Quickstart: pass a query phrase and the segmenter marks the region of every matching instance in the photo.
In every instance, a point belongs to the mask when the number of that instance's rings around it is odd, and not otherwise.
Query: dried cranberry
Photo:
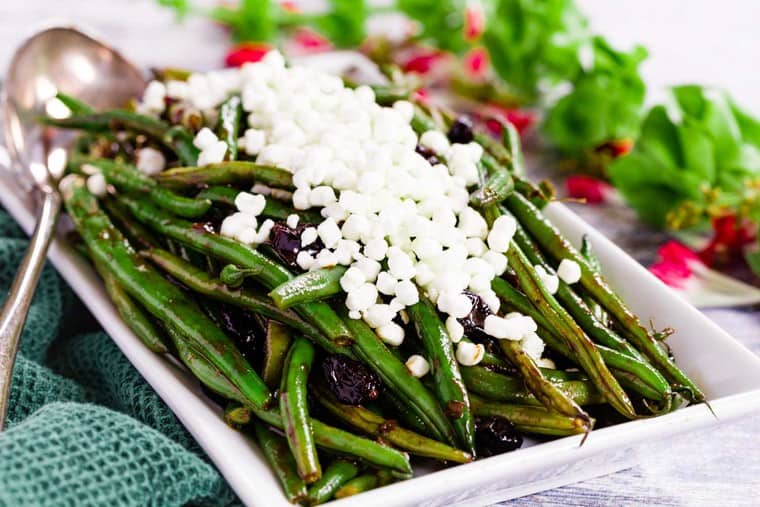
[[[321,365],[330,390],[340,402],[350,405],[360,405],[378,398],[382,385],[377,375],[360,362],[339,354],[328,354]]]
[[[476,419],[476,432],[475,437],[478,454],[482,457],[486,457],[513,451],[521,447],[523,441],[523,437],[509,420],[499,417],[485,417]]]
[[[415,151],[428,161],[431,165],[435,165],[440,163],[439,159],[433,150],[424,146],[418,144],[415,149]]]
[[[296,261],[298,253],[302,250],[314,255],[323,249],[324,245],[319,238],[305,247],[301,247],[301,233],[312,224],[300,224],[295,228],[291,228],[283,222],[278,222],[273,226],[270,237],[270,245],[275,252],[282,261],[292,268],[300,269]]]
[[[472,308],[470,312],[466,317],[458,319],[458,322],[464,327],[464,331],[467,336],[474,339],[488,337],[484,330],[485,318],[493,313],[487,303],[479,296],[466,290],[462,293],[469,298],[472,304]]]
[[[448,132],[448,137],[451,142],[465,144],[472,142],[474,137],[473,132],[473,125],[471,119],[466,116],[459,116],[451,126]]]
[[[231,307],[220,305],[215,311],[215,320],[228,337],[232,339],[240,352],[250,363],[253,363],[262,356],[261,351],[261,342],[257,337],[257,324],[254,315],[246,311]]]

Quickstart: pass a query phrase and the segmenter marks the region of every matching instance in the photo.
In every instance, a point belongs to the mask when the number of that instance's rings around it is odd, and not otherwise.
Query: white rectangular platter
[[[634,421],[592,432],[582,447],[580,437],[569,437],[529,446],[514,452],[442,470],[329,504],[337,506],[418,506],[482,505],[525,495],[615,471],[631,465],[636,444],[724,422],[760,409],[760,359],[661,283],[631,258],[560,203],[548,206],[547,215],[576,246],[585,233],[589,236],[602,263],[606,277],[644,322],[652,321],[655,327],[672,326],[677,332],[668,339],[680,366],[704,389],[716,416],[703,405],[693,406],[661,417]],[[107,297],[98,277],[86,262],[61,240],[54,240],[49,259],[98,320],[122,351],[164,400],[204,449],[245,504],[264,507],[288,506],[276,478],[254,444],[247,437],[225,425],[216,406],[205,398],[191,375],[175,363],[150,352],[122,321]],[[7,170],[0,173],[0,202],[28,233],[34,226],[34,203],[31,195],[19,187]]]

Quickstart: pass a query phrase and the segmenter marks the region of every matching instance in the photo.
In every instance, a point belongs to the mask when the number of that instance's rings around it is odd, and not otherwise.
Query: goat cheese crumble
[[[273,50],[260,61],[234,69],[191,75],[187,82],[151,83],[146,90],[140,111],[156,114],[163,110],[166,97],[186,101],[202,111],[217,106],[232,93],[240,93],[245,120],[239,148],[259,163],[277,166],[292,173],[295,190],[288,196],[296,210],[318,209],[324,221],[304,229],[300,237],[302,248],[320,241],[325,247],[314,255],[301,250],[295,262],[305,271],[340,265],[348,267],[340,282],[351,318],[362,318],[388,345],[399,345],[404,339],[404,329],[393,321],[400,312],[419,301],[421,291],[448,317],[445,324],[453,342],[458,343],[456,358],[463,364],[476,364],[483,358],[483,346],[460,341],[465,332],[458,320],[472,312],[472,300],[463,293],[466,289],[481,297],[494,313],[501,303],[491,288],[491,281],[507,269],[506,255],[517,225],[513,216],[500,216],[490,228],[481,214],[469,206],[470,188],[479,182],[478,164],[484,152],[479,143],[455,144],[440,130],[429,130],[418,136],[411,124],[415,112],[412,104],[403,100],[385,108],[376,103],[373,90],[366,86],[346,87],[340,78],[306,67],[287,67],[281,54]],[[258,222],[265,205],[264,195],[274,195],[272,190],[257,184],[250,192],[241,192],[234,201],[238,211],[224,219],[220,233],[252,246],[267,241],[272,221]],[[535,340],[535,324],[530,317],[512,314],[506,317],[488,316],[484,331],[499,339],[525,340],[533,354],[540,348]],[[228,147],[210,129],[203,127],[194,138],[201,166],[223,161]],[[413,356],[407,365],[415,376],[424,375],[429,367],[423,357]],[[418,145],[434,153],[433,164],[417,151]],[[561,276],[574,280],[575,270],[565,264]],[[297,214],[286,219],[290,228],[299,225]],[[556,276],[543,272],[540,276],[551,286]],[[152,161],[146,172],[153,172],[160,161]]]

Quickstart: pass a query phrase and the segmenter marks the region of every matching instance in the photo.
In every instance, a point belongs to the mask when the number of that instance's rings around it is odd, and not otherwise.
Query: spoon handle
[[[9,292],[0,314],[0,431],[4,430],[10,394],[12,372],[20,337],[45,259],[48,248],[54,233],[61,206],[61,195],[55,190],[44,191],[44,197],[38,221],[26,252]]]

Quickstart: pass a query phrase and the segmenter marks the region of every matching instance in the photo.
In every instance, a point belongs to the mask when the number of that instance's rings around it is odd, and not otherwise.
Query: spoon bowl
[[[145,86],[145,80],[138,69],[113,49],[76,29],[68,27],[55,27],[38,32],[21,45],[11,60],[0,100],[2,126],[13,170],[22,186],[40,198],[38,220],[28,248],[0,314],[0,432],[4,428],[13,366],[18,347],[18,342],[57,221],[62,203],[56,184],[66,168],[67,150],[73,134],[39,124],[38,117],[45,115],[60,117],[68,115],[68,109],[56,96],[58,91],[82,101],[96,109],[123,107],[130,99],[140,95]]]
[[[66,147],[71,138],[70,133],[40,125],[35,119],[41,115],[64,116],[67,108],[54,98],[58,91],[79,99],[96,109],[119,108],[141,93],[146,83],[140,71],[116,51],[81,31],[67,27],[54,27],[37,33],[22,44],[11,59],[2,95],[2,119],[7,146],[16,170],[31,172],[32,178],[24,178],[24,182],[44,185],[59,176],[64,152],[60,150]],[[40,170],[40,164],[47,170]]]

